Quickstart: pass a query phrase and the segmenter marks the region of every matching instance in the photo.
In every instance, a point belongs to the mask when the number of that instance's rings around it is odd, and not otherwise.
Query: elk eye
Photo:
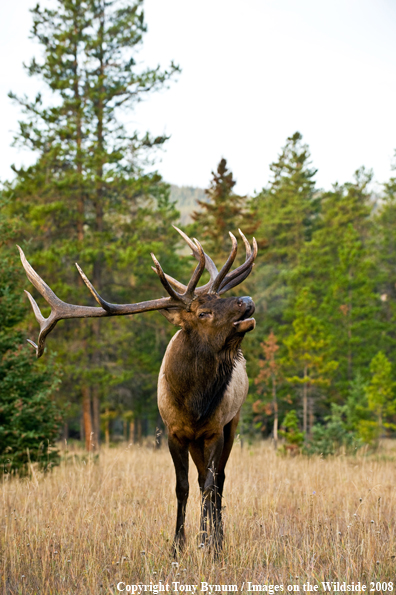
[[[200,312],[202,313],[198,313],[200,314],[198,315],[201,319],[209,316],[211,314],[208,312]]]

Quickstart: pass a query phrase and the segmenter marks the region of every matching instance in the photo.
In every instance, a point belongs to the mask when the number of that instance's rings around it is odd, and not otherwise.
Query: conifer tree
[[[142,167],[151,149],[161,146],[166,139],[138,133],[125,127],[123,115],[147,94],[163,87],[177,69],[172,63],[167,71],[139,67],[135,58],[146,29],[141,0],[126,4],[118,0],[57,0],[54,9],[41,8],[38,4],[33,10],[33,36],[41,45],[44,54],[41,62],[33,59],[27,70],[30,75],[39,77],[52,93],[51,101],[39,95],[33,100],[10,95],[23,108],[25,114],[15,141],[35,151],[38,157],[33,166],[16,170],[16,180],[9,185],[9,196],[13,196],[12,213],[22,219],[20,242],[29,241],[28,257],[53,289],[66,301],[86,303],[87,293],[73,269],[73,262],[79,261],[100,292],[113,301],[139,301],[158,289],[158,285],[147,278],[150,273],[149,251],[155,249],[166,265],[174,253],[174,241],[169,236],[170,222],[176,220],[177,214],[169,201],[169,191],[157,173],[145,174]],[[140,342],[140,356],[152,347],[149,340],[133,341],[124,321],[91,322],[77,321],[64,326],[55,336],[59,358],[66,361],[67,383],[63,388],[65,396],[82,394],[86,445],[90,448],[92,431],[96,443],[99,436],[99,394],[113,392],[113,399],[118,399],[116,386],[125,379],[125,370],[131,361],[130,373],[138,367],[124,346]],[[152,368],[146,371],[145,389],[141,388],[139,398],[143,404],[156,381],[146,384]],[[138,328],[138,333],[153,335],[146,322]],[[151,408],[154,395],[150,393]],[[165,244],[163,227],[167,236]]]
[[[326,333],[336,348],[334,352],[339,365],[335,374],[333,398],[342,400],[346,398],[353,380],[359,370],[365,372],[374,354],[375,346],[381,338],[383,328],[380,318],[381,303],[376,290],[377,276],[370,248],[372,228],[371,213],[371,195],[369,189],[371,174],[362,168],[356,172],[354,182],[342,186],[336,185],[331,192],[324,193],[321,200],[321,214],[311,240],[302,251],[300,265],[293,274],[292,285],[297,293],[299,288],[308,287],[317,304],[316,315],[326,330]]]
[[[281,378],[281,373],[280,364],[277,357],[277,353],[279,350],[277,339],[272,330],[268,337],[261,345],[265,357],[259,361],[260,372],[259,373],[255,380],[255,384],[259,386],[258,391],[263,393],[262,385],[270,385],[272,400],[272,407],[274,416],[273,437],[275,450],[277,449],[278,433],[278,409],[277,386]]]
[[[366,388],[366,391],[369,409],[376,415],[377,421],[378,435],[380,435],[384,426],[384,418],[395,413],[396,409],[396,404],[394,390],[396,384],[392,377],[392,364],[381,350],[372,360],[370,364],[370,368],[371,378],[369,383]]]
[[[392,177],[384,186],[384,191],[374,216],[374,227],[370,247],[376,267],[378,287],[378,292],[381,301],[382,319],[386,331],[383,335],[382,349],[395,366],[396,362],[395,351],[396,343],[396,271],[394,264],[396,252],[396,237],[395,233],[396,223],[396,178]],[[392,168],[396,170],[396,163]]]
[[[272,173],[270,183],[249,201],[251,216],[256,223],[255,234],[259,248],[254,273],[248,281],[248,291],[255,299],[257,318],[256,332],[246,347],[246,355],[250,374],[256,377],[259,373],[258,363],[261,353],[260,342],[262,337],[268,335],[272,330],[280,340],[280,359],[286,355],[286,349],[282,340],[288,332],[288,326],[294,317],[290,307],[294,295],[291,280],[305,243],[310,240],[317,217],[319,206],[315,184],[316,169],[312,168],[309,148],[304,142],[301,134],[297,132],[288,138],[277,159],[270,167]],[[288,397],[288,384],[284,383],[280,389],[282,398]]]
[[[192,218],[197,224],[193,227],[199,230],[199,235],[205,242],[205,248],[211,256],[220,262],[229,252],[229,231],[237,235],[238,228],[242,228],[245,234],[251,230],[247,229],[246,212],[246,203],[247,197],[238,195],[233,190],[236,183],[233,177],[233,173],[227,168],[227,162],[223,157],[219,163],[216,172],[212,172],[212,179],[209,188],[205,190],[207,201],[197,201],[201,210],[193,212]]]
[[[273,175],[270,185],[254,198],[253,205],[260,222],[257,234],[268,242],[268,249],[265,254],[265,260],[279,266],[284,265],[292,267],[298,263],[300,252],[305,242],[311,238],[318,210],[318,203],[315,193],[315,184],[314,177],[317,171],[311,167],[311,158],[308,146],[304,144],[300,132],[295,132],[286,142],[277,161],[271,164],[270,168]]]
[[[368,407],[367,392],[367,387],[368,381],[365,381],[361,372],[359,371],[351,384],[351,386],[346,400],[345,409],[347,425],[348,430],[355,432],[363,439],[364,437],[360,435],[361,421],[365,422],[370,421],[372,414]]]
[[[23,334],[18,327],[26,312],[27,307],[22,298],[23,293],[21,288],[22,272],[17,268],[13,227],[5,216],[4,202],[0,198],[0,475],[4,472],[26,472],[29,462],[37,462],[44,468],[57,462],[59,457],[54,445],[59,433],[62,418],[53,398],[55,390],[59,382],[59,375],[51,364],[38,366],[24,339]]]
[[[252,291],[260,296],[256,304],[259,311],[266,312],[263,327],[258,329],[266,335],[272,327],[277,335],[284,319],[291,295],[290,276],[291,272],[298,264],[301,252],[306,242],[311,238],[319,207],[318,199],[316,195],[314,178],[316,171],[311,165],[311,158],[308,146],[304,143],[301,133],[297,132],[288,138],[279,156],[278,160],[271,165],[272,179],[269,185],[250,201],[252,216],[259,222],[256,234],[260,249],[257,261]]]
[[[332,359],[331,346],[323,325],[314,314],[316,307],[315,301],[306,289],[303,289],[296,301],[296,317],[292,324],[293,332],[284,341],[288,353],[285,363],[297,373],[286,378],[291,384],[302,385],[303,417],[303,432],[311,433],[314,421],[313,388],[329,386],[332,376],[338,365],[336,361]]]
[[[286,414],[283,420],[281,425],[281,429],[279,433],[281,437],[285,439],[284,452],[294,454],[299,451],[302,445],[305,437],[303,432],[300,432],[299,427],[298,419],[296,411],[293,409]]]

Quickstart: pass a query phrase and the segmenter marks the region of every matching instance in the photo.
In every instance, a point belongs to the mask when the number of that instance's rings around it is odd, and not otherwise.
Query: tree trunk
[[[85,439],[84,432],[84,421],[83,414],[81,414],[80,419],[80,441],[83,442],[84,442],[84,437]]]
[[[102,240],[101,235],[103,231],[103,174],[104,152],[104,97],[105,93],[104,84],[105,79],[104,58],[104,50],[103,46],[104,40],[104,9],[103,6],[99,19],[99,30],[98,35],[99,39],[98,50],[99,66],[98,83],[97,81],[98,91],[96,109],[96,117],[97,121],[96,132],[96,136],[97,146],[95,158],[96,162],[96,176],[95,201],[95,219],[96,231],[98,232],[99,242]],[[93,274],[94,285],[100,293],[101,286],[103,253],[99,251],[95,259]]]
[[[311,437],[313,424],[314,424],[314,419],[313,402],[313,398],[311,392],[309,384],[307,387],[308,398],[309,414],[309,426],[308,433],[309,437]]]
[[[274,442],[274,447],[276,451],[277,449],[278,435],[278,408],[276,390],[276,383],[274,375],[272,375],[272,394],[273,398],[274,420],[273,434]]]
[[[303,431],[305,435],[305,439],[306,438],[307,428],[307,384],[308,383],[304,382],[303,387]],[[304,379],[306,378],[307,374],[307,366],[305,366],[304,369]]]
[[[110,439],[109,422],[109,411],[110,410],[106,409],[105,414],[105,442],[107,447],[109,447],[110,443]]]
[[[68,423],[66,420],[63,426],[63,430],[62,437],[63,442],[66,444],[68,439]]]
[[[103,152],[104,145],[103,132],[103,120],[104,116],[103,107],[104,79],[103,43],[104,27],[104,11],[103,6],[100,16],[99,37],[100,41],[99,46],[99,58],[100,62],[98,103],[96,108],[97,124],[96,138],[97,142],[97,151],[95,156],[96,162],[96,183],[94,205],[95,203],[95,227],[98,234],[99,244],[101,247],[103,227]],[[96,255],[93,265],[93,284],[100,294],[102,289],[102,276],[103,254],[100,249]],[[100,321],[96,320],[93,324],[93,331],[96,343],[92,358],[94,367],[99,368],[101,359],[100,347]],[[99,399],[99,387],[96,383],[93,388],[94,394],[94,418],[96,439],[99,449],[100,439],[99,412],[100,408]],[[107,431],[106,444],[108,445],[110,441],[109,432],[109,420],[107,420]],[[97,415],[95,415],[95,406],[97,411]]]
[[[353,376],[353,372],[352,365],[353,367],[352,358],[352,290],[349,290],[349,298],[348,311],[347,315],[348,315],[347,321],[348,327],[348,378],[349,382],[352,382]],[[351,273],[349,275],[351,278]]]
[[[142,420],[139,418],[137,421],[137,441],[140,446],[142,443]]]
[[[85,440],[85,444],[87,452],[92,450],[92,429],[91,406],[90,391],[88,386],[84,386],[82,389],[83,401],[83,419]]]
[[[77,222],[77,237],[79,242],[82,242],[84,238],[84,199],[82,179],[82,171],[83,173],[82,161],[82,105],[80,93],[80,83],[78,47],[78,42],[74,44],[73,53],[74,58],[73,67],[74,78],[73,83],[73,89],[75,104],[76,143],[77,147],[76,153],[77,179],[77,211],[78,215]],[[75,32],[77,32],[79,27],[78,22],[75,22]]]
[[[99,390],[97,385],[92,387],[93,417],[94,446],[95,450],[99,450],[100,446],[100,402],[98,394]]]
[[[135,421],[133,420],[130,421],[129,436],[129,442],[131,443],[135,443]]]
[[[85,211],[82,177],[82,124],[81,101],[79,85],[80,83],[78,57],[78,47],[77,43],[73,49],[74,59],[73,67],[74,75],[73,89],[75,104],[76,142],[77,191],[76,199],[78,216],[77,219],[77,238],[80,243],[84,240],[84,209]],[[91,408],[89,387],[86,386],[82,388],[83,404],[82,432],[80,431],[81,440],[85,440],[86,449],[90,451],[92,447],[92,425]],[[79,275],[78,282],[80,286],[84,283]],[[76,31],[79,24],[75,23]]]

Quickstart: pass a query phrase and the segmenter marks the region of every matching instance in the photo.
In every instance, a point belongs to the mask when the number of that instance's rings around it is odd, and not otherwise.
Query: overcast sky
[[[299,130],[310,147],[319,185],[325,188],[337,181],[341,183],[349,180],[360,165],[373,168],[376,181],[383,182],[390,178],[396,140],[396,2],[391,0],[185,0],[146,0],[145,8],[148,31],[140,58],[148,65],[168,65],[172,59],[182,67],[182,73],[170,87],[141,104],[132,116],[136,129],[172,135],[156,167],[169,183],[207,187],[211,172],[223,156],[227,159],[237,181],[237,191],[252,194],[267,184],[270,175],[269,164],[275,160],[287,137]],[[9,90],[34,94],[39,86],[23,72],[22,63],[40,52],[28,37],[31,21],[29,10],[37,1],[0,2],[0,179],[11,178],[10,164],[31,163],[33,156],[10,147],[19,115],[7,96]]]

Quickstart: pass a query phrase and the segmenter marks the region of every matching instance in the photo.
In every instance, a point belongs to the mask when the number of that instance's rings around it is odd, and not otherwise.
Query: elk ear
[[[173,309],[165,309],[159,310],[161,313],[168,321],[176,326],[182,327],[183,323],[182,314],[180,310],[176,308],[171,308]]]

